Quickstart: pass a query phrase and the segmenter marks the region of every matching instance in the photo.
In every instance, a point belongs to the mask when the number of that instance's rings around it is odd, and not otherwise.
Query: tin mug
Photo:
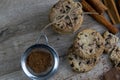
[[[45,34],[41,34],[36,44],[35,44],[31,46],[22,54],[21,59],[21,65],[22,69],[24,72],[30,79],[35,80],[45,80],[49,78],[54,75],[58,68],[59,64],[59,58],[58,54],[54,48],[49,45],[47,36]],[[42,49],[49,51],[50,54],[52,58],[52,65],[50,69],[46,72],[43,74],[36,74],[33,72],[31,72],[27,66],[26,62],[29,54],[30,54],[32,50],[37,49],[39,49],[37,48]],[[39,43],[39,40],[43,37],[45,39],[45,43]]]

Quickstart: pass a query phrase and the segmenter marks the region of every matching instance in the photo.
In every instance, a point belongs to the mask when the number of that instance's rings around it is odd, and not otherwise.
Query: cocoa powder
[[[27,60],[27,65],[28,65],[30,69],[32,69],[33,72],[38,73],[45,72],[47,69],[48,71],[48,69],[51,65],[52,59],[50,53],[48,52],[43,51],[39,50],[34,50],[36,51],[32,51],[28,57]]]

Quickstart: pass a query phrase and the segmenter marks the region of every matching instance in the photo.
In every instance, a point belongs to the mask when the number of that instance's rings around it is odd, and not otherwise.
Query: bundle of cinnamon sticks
[[[111,32],[115,34],[119,31],[118,30],[115,26],[112,25],[115,24],[120,23],[120,17],[116,7],[115,4],[114,5],[112,0],[103,0],[104,1],[104,5],[101,1],[101,0],[82,0],[81,3],[83,7],[83,9],[87,12],[95,12],[99,14],[90,14],[95,20],[102,24]],[[109,15],[111,20],[113,23],[113,24],[106,19],[103,14],[104,14],[105,11],[107,11]],[[112,4],[111,6],[110,8],[110,4]]]
[[[108,9],[107,12],[113,24],[117,24],[120,23],[120,18],[117,8],[115,1],[116,0],[103,0],[104,4],[106,5]]]

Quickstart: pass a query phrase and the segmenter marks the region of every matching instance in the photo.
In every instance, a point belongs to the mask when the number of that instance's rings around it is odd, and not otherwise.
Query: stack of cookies
[[[50,16],[49,16],[51,24],[52,23],[53,23],[52,27],[54,31],[56,31],[58,33],[62,34],[66,34],[75,32],[80,28],[83,21],[83,14],[82,5],[80,3],[76,2],[73,0],[60,0],[51,8],[50,12]]]
[[[90,29],[85,29],[87,30],[84,30],[78,33],[78,35],[76,36],[72,46],[69,48],[68,55],[69,62],[74,71],[81,72],[85,72],[89,71],[98,63],[100,56],[103,52],[104,50],[104,46],[105,42],[102,36],[101,35],[101,34],[94,30]]]
[[[120,47],[116,46],[112,51],[110,55],[110,58],[113,63],[114,66],[119,68],[120,70]]]
[[[119,40],[119,38],[111,33],[110,34],[107,30],[103,35],[103,37],[105,40],[105,53],[111,53],[111,52],[118,42]]]
[[[117,45],[117,44],[119,40],[120,39],[116,36],[112,34],[107,31],[106,31],[103,36],[105,40],[105,53],[108,53],[109,57],[113,63],[114,67],[118,67],[120,70],[120,47],[118,46]]]
[[[102,35],[104,36],[101,36],[101,34],[94,30],[90,29],[85,29],[87,30],[84,30],[78,33],[78,35],[76,36],[74,41],[71,47],[69,48],[68,53],[68,59],[71,66],[74,71],[81,72],[86,72],[91,70],[98,62],[100,57],[103,52],[108,53],[110,58],[113,63],[114,63],[115,67],[119,67],[120,69],[120,48],[116,45],[118,42],[119,38],[116,36],[112,34],[107,31]]]

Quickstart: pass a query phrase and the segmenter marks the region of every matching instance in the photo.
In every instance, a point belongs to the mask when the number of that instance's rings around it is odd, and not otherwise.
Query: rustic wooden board
[[[39,34],[39,32],[42,28],[44,26],[48,24],[49,23],[48,16],[49,11],[51,6],[57,2],[56,0],[0,0],[0,65],[0,80],[29,80],[29,79],[23,72],[20,66],[20,58],[22,54],[25,50],[26,49],[33,44],[34,44]],[[86,73],[76,73],[72,71],[70,67],[66,58],[67,51],[68,47],[72,44],[73,39],[76,34],[76,33],[68,35],[60,35],[56,33],[49,27],[45,32],[48,37],[49,41],[49,44],[55,48],[58,52],[60,57],[60,65],[58,71],[54,76],[49,79],[52,80],[89,80],[87,79],[94,80],[99,80],[103,73],[109,69],[111,65],[110,66],[109,60],[107,57],[107,55],[102,55],[99,63],[90,71]],[[95,29],[101,33],[102,33],[107,29],[95,21],[90,17],[86,15],[85,15],[83,24],[80,30],[78,31],[80,31],[86,28],[90,28]]]

